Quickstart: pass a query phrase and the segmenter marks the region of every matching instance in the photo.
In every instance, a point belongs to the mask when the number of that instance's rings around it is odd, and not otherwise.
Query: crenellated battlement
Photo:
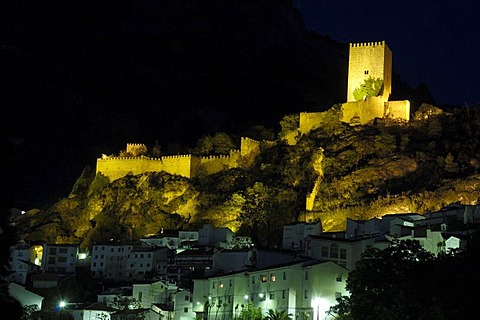
[[[123,177],[129,173],[135,174],[141,174],[147,172],[157,172],[162,171],[190,178],[203,174],[212,174],[223,170],[240,166],[240,163],[246,163],[238,160],[242,157],[249,157],[249,161],[258,154],[260,142],[247,137],[241,137],[241,149],[231,149],[228,155],[212,155],[200,157],[191,154],[175,155],[171,155],[159,157],[150,157],[143,155],[147,150],[146,145],[139,143],[128,143],[126,152],[134,156],[130,157],[103,156],[97,159],[96,173],[100,172],[113,180]]]
[[[382,41],[367,42],[357,43],[350,43],[350,47],[358,47],[375,46],[383,46],[385,45],[385,41],[384,40]]]

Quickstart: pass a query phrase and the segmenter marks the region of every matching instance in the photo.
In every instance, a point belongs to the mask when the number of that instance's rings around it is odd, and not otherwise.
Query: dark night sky
[[[480,103],[479,93],[480,77],[480,20],[477,16],[480,11],[480,0],[428,1],[370,0],[366,1],[342,0],[291,0],[303,16],[305,27],[322,36],[327,36],[339,43],[377,41],[386,40],[393,53],[393,67],[405,82],[414,87],[421,83],[426,84],[438,105],[450,104],[468,106]],[[56,150],[45,150],[43,145],[25,155],[21,154],[14,162],[20,167],[18,159],[22,159],[30,169],[23,179],[18,179],[17,183],[24,194],[21,200],[37,202],[49,202],[59,194],[65,195],[71,188],[74,182],[85,165],[96,160],[88,153],[78,154],[73,146],[68,150],[61,150],[63,156],[76,160],[76,164],[66,167]],[[80,132],[88,127],[77,122],[67,123],[66,119],[75,118],[80,115],[89,120],[89,114],[78,114],[71,111],[51,127],[68,137],[62,129],[67,126],[75,127],[71,132]],[[3,23],[11,28],[11,35],[15,36],[21,34],[21,28],[16,26],[16,19],[0,13]],[[43,107],[34,110],[38,117],[49,116]],[[49,89],[51,83],[47,81],[38,87],[39,92]],[[40,118],[34,122],[41,128],[52,121],[44,121]],[[99,120],[112,122],[121,118],[106,117]],[[50,157],[44,164],[37,160],[38,156]],[[22,19],[23,27],[30,27],[30,19]],[[98,126],[94,121],[90,121],[88,129]],[[58,33],[60,29],[53,25],[51,29]],[[38,163],[34,168],[29,163],[34,161]],[[32,18],[37,16],[36,11],[31,13]],[[63,39],[52,38],[53,42]],[[99,92],[104,92],[103,87],[99,88]],[[39,102],[33,101],[32,106]]]
[[[480,100],[480,1],[476,0],[437,1],[397,0],[370,0],[366,1],[350,0],[293,0],[294,4],[302,13],[306,27],[321,35],[327,35],[340,42],[361,42],[386,40],[393,53],[394,68],[400,72],[402,79],[414,87],[422,82],[426,84],[439,105],[451,104],[465,106],[478,104]]]

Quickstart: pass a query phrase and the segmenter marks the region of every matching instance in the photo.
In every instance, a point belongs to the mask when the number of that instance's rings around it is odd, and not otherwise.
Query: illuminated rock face
[[[384,85],[382,97],[384,101],[388,100],[391,93],[392,61],[392,53],[384,41],[379,42],[355,43],[350,43],[349,54],[348,80],[347,93],[347,102],[356,101],[353,95],[353,91],[369,77],[378,78],[382,79]]]

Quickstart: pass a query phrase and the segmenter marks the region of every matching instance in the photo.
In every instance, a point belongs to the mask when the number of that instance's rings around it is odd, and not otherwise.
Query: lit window
[[[270,276],[270,280],[271,282],[275,282],[276,281],[276,277],[275,274],[271,274]]]
[[[267,276],[265,275],[261,275],[261,280],[262,282],[266,282],[267,280]]]
[[[346,259],[346,249],[344,248],[340,248],[340,259]]]
[[[224,286],[222,282],[219,283],[219,288],[223,288]]]

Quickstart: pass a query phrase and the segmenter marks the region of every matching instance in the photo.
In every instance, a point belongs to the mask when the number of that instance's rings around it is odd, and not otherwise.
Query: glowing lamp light
[[[246,294],[245,296],[244,294],[244,299],[247,300],[248,300],[249,296]]]
[[[61,302],[60,300],[59,306],[60,308],[64,308],[66,305],[66,303],[63,299]]]
[[[263,293],[259,293],[259,298],[263,299],[264,298],[264,294]]]
[[[314,297],[311,301],[311,305],[313,309],[313,319],[322,319],[323,315],[327,312],[329,308],[329,304],[327,300],[323,298],[318,297]]]

